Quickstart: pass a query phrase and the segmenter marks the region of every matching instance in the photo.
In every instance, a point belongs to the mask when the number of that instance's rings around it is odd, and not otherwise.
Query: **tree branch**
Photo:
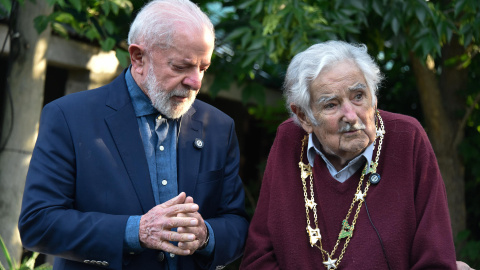
[[[452,148],[454,148],[458,146],[463,136],[464,130],[465,127],[468,120],[468,119],[473,112],[473,109],[474,111],[476,105],[480,102],[480,91],[475,98],[473,102],[467,110],[460,124],[454,139],[452,146]]]

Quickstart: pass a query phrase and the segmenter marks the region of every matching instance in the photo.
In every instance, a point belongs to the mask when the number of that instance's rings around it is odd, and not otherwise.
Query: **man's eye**
[[[363,99],[363,93],[358,93],[355,97],[356,100],[360,100]]]
[[[336,105],[333,103],[328,103],[324,105],[324,109],[333,109]]]

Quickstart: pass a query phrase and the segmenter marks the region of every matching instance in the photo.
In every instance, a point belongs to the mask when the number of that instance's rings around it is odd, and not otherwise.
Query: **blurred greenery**
[[[51,270],[52,268],[53,267],[47,264],[43,264],[39,266],[35,266],[35,262],[37,257],[38,257],[39,253],[34,252],[31,256],[24,259],[21,264],[17,264],[15,259],[11,257],[9,252],[4,242],[2,237],[0,235],[0,247],[9,267],[7,268],[4,267],[0,261],[0,270]]]
[[[242,100],[250,115],[261,122],[269,136],[273,138],[277,125],[288,117],[283,101],[267,106],[265,89],[280,92],[286,68],[294,55],[315,43],[331,39],[338,39],[366,44],[387,78],[379,92],[379,108],[413,116],[423,123],[432,138],[440,137],[430,125],[432,111],[428,99],[421,99],[425,92],[421,82],[440,89],[441,104],[435,104],[443,111],[448,112],[447,118],[438,120],[451,129],[447,135],[453,138],[451,151],[438,151],[454,157],[461,165],[459,177],[464,180],[465,189],[462,193],[467,211],[465,226],[459,225],[461,230],[456,237],[457,253],[460,258],[475,268],[480,268],[480,210],[476,206],[480,205],[480,199],[477,195],[480,190],[480,112],[479,108],[480,90],[478,84],[480,69],[478,54],[480,50],[480,0],[444,0],[436,1],[414,0],[276,0],[200,0],[195,2],[208,13],[216,28],[216,47],[210,72],[216,76],[209,93],[214,99],[222,91],[227,91],[233,82],[243,89]],[[49,24],[54,32],[67,38],[74,38],[96,43],[105,50],[115,49],[122,66],[128,65],[125,39],[131,19],[144,1],[102,0],[48,0],[55,8],[54,13],[35,18],[35,24],[38,31],[43,31]],[[250,201],[249,212],[253,214],[259,190],[261,179],[251,179],[246,182],[247,195]],[[434,76],[434,81],[418,76],[418,68],[413,64],[418,60]],[[12,0],[0,0],[3,12],[8,11]]]

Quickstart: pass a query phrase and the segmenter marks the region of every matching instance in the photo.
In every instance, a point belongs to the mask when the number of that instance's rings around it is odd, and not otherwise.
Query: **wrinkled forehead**
[[[310,90],[314,90],[316,92],[327,92],[325,93],[340,91],[368,90],[367,82],[363,73],[356,65],[351,63],[351,61],[342,61],[330,66],[322,70],[315,79],[313,79],[310,85]]]

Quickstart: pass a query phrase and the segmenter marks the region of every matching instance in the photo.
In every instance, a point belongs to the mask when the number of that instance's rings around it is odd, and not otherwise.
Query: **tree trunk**
[[[23,6],[18,9],[15,33],[19,33],[19,37],[12,40],[10,52],[17,55],[11,64],[11,71],[7,79],[12,98],[12,104],[6,104],[3,125],[2,142],[8,140],[5,147],[0,155],[0,234],[6,243],[12,258],[19,263],[22,250],[17,226],[25,180],[31,155],[36,139],[40,112],[43,104],[44,85],[46,74],[46,54],[50,33],[49,28],[40,35],[34,30],[33,19],[39,15],[52,13],[53,8],[48,5],[46,1],[25,1]],[[0,256],[3,265],[7,265],[3,256]],[[11,136],[5,137],[11,127]],[[13,119],[10,111],[13,105]]]
[[[443,101],[452,102],[441,92],[434,69],[429,69],[422,60],[412,54],[410,56],[423,110],[427,134],[428,134],[437,158],[441,173],[446,187],[453,233],[454,239],[458,233],[466,228],[466,214],[464,182],[464,167],[461,161],[457,148],[454,144],[455,138],[457,134],[458,125],[457,121],[450,117],[447,113],[444,107]],[[454,84],[460,82],[449,82]]]

